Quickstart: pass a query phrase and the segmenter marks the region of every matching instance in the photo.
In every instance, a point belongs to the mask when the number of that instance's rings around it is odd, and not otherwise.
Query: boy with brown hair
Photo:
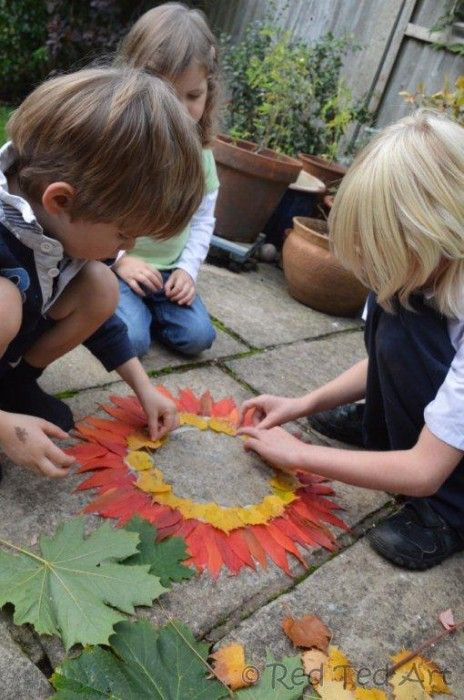
[[[125,326],[113,313],[118,301],[117,279],[105,262],[132,248],[138,235],[150,235],[160,240],[180,232],[200,203],[203,193],[201,149],[190,120],[169,88],[158,79],[133,69],[89,69],[50,80],[33,91],[10,119],[7,128],[11,141],[0,150],[0,444],[7,456],[15,462],[51,477],[65,476],[72,461],[50,438],[65,438],[73,423],[71,411],[64,403],[42,391],[36,381],[46,366],[84,341],[109,371],[115,369],[136,393],[146,413],[151,437],[159,437],[176,425],[176,406],[155,391],[131,347]]]

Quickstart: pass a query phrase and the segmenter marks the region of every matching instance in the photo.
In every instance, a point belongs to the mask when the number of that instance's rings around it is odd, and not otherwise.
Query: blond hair
[[[136,68],[143,69],[153,74],[171,81],[177,79],[194,61],[206,71],[208,90],[204,113],[197,125],[203,146],[209,145],[214,137],[219,90],[218,81],[218,46],[215,38],[208,25],[204,15],[201,11],[189,8],[181,3],[169,2],[151,9],[141,16],[131,29],[121,44],[116,60],[116,65],[126,64]]]
[[[160,238],[170,237],[183,229],[199,206],[203,193],[203,179],[200,143],[190,119],[178,106],[178,102],[172,90],[160,80],[136,70],[107,68],[85,70],[48,80],[32,92],[10,118],[7,129],[17,155],[14,167],[22,193],[32,202],[39,202],[46,186],[53,181],[65,181],[75,189],[70,215],[73,219],[120,224],[121,229],[136,235],[153,235]]]
[[[379,304],[389,311],[393,310],[393,299],[397,298],[400,304],[410,309],[408,301],[412,293],[429,288],[433,290],[435,305],[441,313],[449,317],[458,317],[464,314],[464,129],[439,113],[422,110],[386,128],[358,155],[339,188],[329,219],[331,241],[335,254],[362,282],[376,293]]]

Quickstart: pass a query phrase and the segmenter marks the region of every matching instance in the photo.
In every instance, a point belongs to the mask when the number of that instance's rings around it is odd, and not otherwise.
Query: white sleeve
[[[179,259],[175,264],[175,267],[185,270],[192,278],[195,282],[200,268],[207,255],[211,239],[214,229],[215,220],[214,213],[218,193],[217,189],[204,196],[198,209],[195,213],[190,223],[190,230],[188,239]]]
[[[464,450],[464,343],[461,342],[447,374],[434,399],[426,407],[424,411],[425,424],[436,437],[448,444],[460,450]]]

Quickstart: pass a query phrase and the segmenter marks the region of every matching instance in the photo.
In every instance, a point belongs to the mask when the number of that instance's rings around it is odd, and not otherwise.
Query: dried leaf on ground
[[[443,673],[435,663],[421,656],[415,656],[397,669],[390,679],[394,694],[395,700],[425,700],[429,698],[432,693],[437,693],[452,694],[445,680]],[[411,653],[407,650],[403,650],[390,658],[396,664]]]
[[[447,609],[439,615],[439,619],[444,628],[448,631],[453,629],[456,625],[453,613],[451,609]]]
[[[75,643],[90,644],[107,643],[116,622],[126,619],[124,613],[134,613],[134,605],[149,605],[166,590],[161,584],[159,578],[148,573],[149,566],[126,566],[119,562],[136,553],[139,540],[138,534],[112,528],[109,523],[105,523],[84,539],[84,517],[63,523],[52,537],[41,536],[39,541],[40,555],[21,549],[19,554],[11,554],[0,550],[0,607],[9,602],[15,606],[14,620],[16,624],[31,623],[40,634],[55,634],[61,637],[67,650]],[[19,549],[2,540],[2,544],[17,550]]]
[[[245,671],[247,667],[245,659],[244,647],[241,644],[233,643],[219,649],[211,655],[213,662],[213,666],[216,676],[233,690],[236,690],[247,686],[251,683],[247,679]]]
[[[87,649],[77,658],[65,660],[52,677],[52,682],[57,691],[55,700],[74,700],[78,698],[98,698],[110,700],[188,700],[218,700],[228,696],[227,689],[216,680],[207,678],[207,667],[208,645],[195,640],[189,628],[179,623],[170,623],[164,627],[157,628],[147,621],[119,623],[110,639],[110,650],[99,647]]]
[[[327,651],[332,634],[328,628],[318,616],[314,615],[307,615],[300,618],[287,617],[283,619],[282,626],[285,632],[295,646],[309,649],[315,647],[324,652]]]

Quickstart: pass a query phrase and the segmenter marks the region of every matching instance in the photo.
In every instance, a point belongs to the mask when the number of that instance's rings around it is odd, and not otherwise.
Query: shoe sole
[[[457,548],[444,557],[437,557],[426,562],[418,562],[418,561],[408,557],[401,556],[392,552],[389,548],[385,547],[381,541],[377,540],[374,534],[369,534],[366,538],[373,549],[386,559],[401,567],[411,570],[415,570],[422,571],[433,567],[439,564],[447,558],[461,550]]]
[[[326,426],[320,425],[316,422],[313,422],[308,419],[308,424],[310,428],[318,433],[325,438],[331,440],[335,440],[339,442],[357,447],[362,447],[364,446],[361,440],[354,440],[347,434],[342,434],[341,433],[333,434],[335,433],[329,434],[326,431]]]

